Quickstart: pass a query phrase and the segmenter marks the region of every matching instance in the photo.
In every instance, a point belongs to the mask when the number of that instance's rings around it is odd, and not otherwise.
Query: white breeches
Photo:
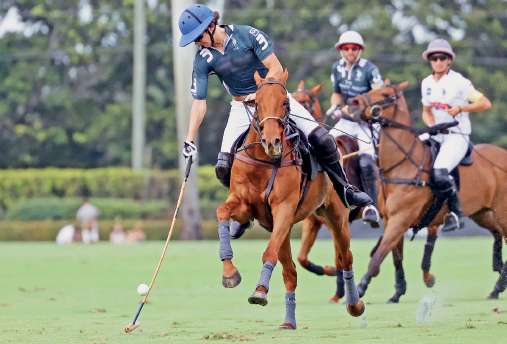
[[[229,118],[224,132],[221,149],[221,152],[230,152],[232,146],[235,141],[242,133],[248,129],[251,121],[242,102],[233,100],[231,103],[231,108]],[[290,103],[291,114],[306,118],[306,119],[293,116],[290,117],[296,124],[298,128],[302,130],[307,137],[319,124],[315,122],[313,118],[301,104],[292,98],[292,97],[289,93],[288,95]],[[255,109],[254,107],[249,107],[250,111],[254,113]]]
[[[459,163],[464,157],[467,151],[469,142],[469,136],[461,134],[441,134],[434,136],[434,139],[441,143],[441,147],[434,164],[434,169],[439,169],[446,168],[449,172],[453,170]]]
[[[364,152],[360,154],[369,154],[374,158],[375,154],[374,143],[371,137],[371,132],[366,123],[362,122],[360,123],[344,119],[340,119],[338,122],[330,132],[335,138],[341,135],[347,134],[358,138],[357,143],[358,141],[359,150]],[[378,132],[378,124],[376,129],[374,126],[375,132]]]

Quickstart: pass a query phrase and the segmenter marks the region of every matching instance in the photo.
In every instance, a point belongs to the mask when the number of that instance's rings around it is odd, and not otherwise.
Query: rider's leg
[[[364,190],[372,200],[373,203],[365,208],[362,215],[363,221],[368,223],[374,228],[379,228],[380,217],[379,213],[377,209],[378,207],[377,200],[378,196],[377,181],[377,174],[373,158],[370,154],[361,154],[359,157],[359,163],[361,171],[361,177],[364,189]]]
[[[307,135],[309,142],[313,146],[313,151],[332,181],[335,189],[346,207],[350,209],[357,207],[363,207],[371,203],[370,197],[356,188],[349,184],[340,162],[341,155],[334,138],[328,131],[315,122],[312,117],[301,104],[300,104],[289,95],[291,111],[291,114],[296,115],[291,117],[300,129]]]
[[[463,218],[463,213],[459,197],[457,186],[453,177],[449,174],[459,163],[465,155],[468,148],[468,136],[459,134],[442,135],[442,142],[440,150],[434,164],[434,182],[437,188],[439,189],[443,196],[447,196],[447,202],[449,213],[445,220],[442,231],[449,231],[457,228],[460,229],[464,227]]]
[[[229,118],[224,133],[222,142],[221,151],[218,156],[218,161],[215,167],[216,176],[222,184],[228,188],[230,187],[230,178],[234,155],[230,152],[234,143],[237,139],[250,125],[250,121],[245,108],[242,102],[233,100],[231,103],[231,108]],[[251,223],[250,221],[242,225],[235,221],[233,221],[230,228],[230,236],[232,240],[241,237],[246,229],[251,227]],[[253,115],[255,110],[254,107],[248,107]]]

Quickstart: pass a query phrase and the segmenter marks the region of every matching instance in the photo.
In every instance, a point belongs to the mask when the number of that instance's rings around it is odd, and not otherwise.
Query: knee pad
[[[448,169],[434,169],[432,181],[433,185],[432,191],[438,196],[448,198],[454,191],[454,181],[453,177],[449,175]]]
[[[224,152],[220,152],[218,156],[218,161],[215,167],[215,171],[217,179],[226,187],[229,188],[230,186],[230,178],[232,165],[234,158],[234,154]]]
[[[339,150],[336,144],[335,138],[324,128],[319,126],[310,133],[308,137],[309,143],[312,145],[314,152],[320,160],[321,159],[324,163],[330,163],[339,162],[341,155]]]

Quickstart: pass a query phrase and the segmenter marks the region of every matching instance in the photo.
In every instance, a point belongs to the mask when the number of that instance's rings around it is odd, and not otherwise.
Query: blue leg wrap
[[[274,263],[270,261],[267,261],[263,266],[258,284],[256,285],[256,289],[261,285],[266,288],[266,294],[269,290],[269,284],[274,267]]]
[[[286,314],[284,323],[289,323],[292,325],[293,329],[296,329],[296,324],[295,313],[296,305],[295,292],[286,292],[285,300],[286,308]]]
[[[343,270],[343,275],[345,283],[346,293],[346,302],[347,304],[352,306],[356,305],[359,301],[359,295],[355,284],[353,270],[352,268],[350,271],[347,271]]]
[[[343,270],[338,270],[336,271],[337,277],[337,287],[336,296],[340,298],[341,298],[345,295],[344,282],[343,274]]]
[[[434,247],[437,237],[437,235],[434,235],[428,234],[427,239],[427,241],[425,245],[423,258],[421,267],[423,271],[427,272],[430,271],[431,263],[431,258]]]
[[[309,262],[308,266],[306,268],[307,270],[320,276],[323,275],[324,275],[324,268],[318,265],[313,264],[312,262]]]
[[[233,257],[233,253],[232,248],[230,244],[229,223],[228,221],[223,221],[218,223],[218,231],[220,243],[219,254],[222,261],[225,259],[232,259]]]

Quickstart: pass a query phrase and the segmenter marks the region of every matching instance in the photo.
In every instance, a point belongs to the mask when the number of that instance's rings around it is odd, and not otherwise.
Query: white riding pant
[[[338,122],[330,132],[335,138],[341,135],[347,134],[357,138],[357,141],[360,151],[364,151],[360,154],[368,154],[375,158],[375,154],[374,143],[371,137],[371,132],[366,123],[362,122],[356,122],[344,119],[340,119]],[[374,125],[374,131],[378,133],[378,125]]]
[[[242,102],[233,100],[231,103],[231,108],[228,121],[224,132],[221,149],[221,152],[230,152],[233,144],[240,135],[249,128],[251,121]],[[303,132],[307,136],[319,125],[308,112],[300,103],[293,99],[289,92],[288,96],[290,103],[291,115],[296,115],[300,117],[290,116],[290,117]],[[254,107],[249,107],[252,114],[256,111]]]
[[[449,134],[440,134],[432,137],[441,144],[440,150],[435,160],[434,165],[434,169],[441,169],[446,168],[450,172],[457,166],[464,157],[468,149],[469,141],[469,135],[465,135],[456,133]]]

